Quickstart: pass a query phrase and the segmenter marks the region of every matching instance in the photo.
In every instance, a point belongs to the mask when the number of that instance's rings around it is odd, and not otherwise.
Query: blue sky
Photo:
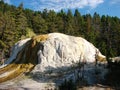
[[[89,13],[93,15],[94,13],[95,12],[96,12],[101,15],[103,15],[116,16],[120,18],[120,0],[3,0],[7,3],[17,6],[22,2],[24,4],[24,8],[28,8],[36,11],[40,10],[41,11],[46,8],[46,9],[50,10],[54,10],[54,11],[58,12],[62,9],[70,9],[74,11],[76,8],[80,10],[78,11],[80,11],[82,15]]]

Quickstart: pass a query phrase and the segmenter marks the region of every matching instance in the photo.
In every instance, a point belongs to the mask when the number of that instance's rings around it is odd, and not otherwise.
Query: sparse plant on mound
[[[72,80],[73,79],[67,80],[65,79],[63,83],[59,86],[59,90],[77,90],[76,85]]]
[[[107,75],[105,76],[106,80],[105,82],[107,86],[108,85],[115,88],[116,90],[120,90],[120,62],[111,62],[110,60],[108,67],[109,71]]]

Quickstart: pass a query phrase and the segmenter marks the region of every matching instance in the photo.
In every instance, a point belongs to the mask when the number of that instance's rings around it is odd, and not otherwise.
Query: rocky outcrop
[[[29,72],[32,70],[32,73],[40,72],[41,73],[59,73],[60,71],[64,71],[69,70],[70,67],[77,64],[78,63],[92,63],[96,62],[96,59],[101,62],[106,60],[106,57],[100,53],[100,51],[92,44],[86,40],[84,38],[71,36],[59,33],[49,33],[51,34],[41,35],[35,36],[35,37],[20,41],[14,45],[11,56],[5,64],[6,65],[1,66],[0,71],[0,82],[3,82],[14,78],[21,74]]]
[[[120,62],[120,56],[117,57],[109,58],[112,62]]]

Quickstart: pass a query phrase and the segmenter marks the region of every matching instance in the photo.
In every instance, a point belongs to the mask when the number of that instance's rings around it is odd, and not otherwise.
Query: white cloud
[[[11,4],[11,1],[9,0],[4,0],[5,3],[7,3]]]
[[[71,9],[78,8],[82,8],[87,7],[94,8],[98,6],[100,4],[104,2],[104,0],[32,0],[32,3],[29,4],[36,10],[42,10],[46,8],[50,10],[51,9],[55,10],[56,11],[60,11],[58,10],[70,8]]]
[[[31,9],[38,10],[42,10],[46,8],[46,9],[50,10],[51,9],[57,11],[61,10],[62,9],[66,9],[70,8],[71,9],[78,8],[82,8],[86,7],[93,8],[97,7],[98,5],[104,2],[104,0],[19,0],[20,3],[20,1],[24,3],[24,6],[31,7]],[[4,2],[10,3],[10,0],[4,0],[6,1]],[[11,0],[12,1],[14,0]]]
[[[111,0],[110,3],[113,4],[120,4],[120,0]]]

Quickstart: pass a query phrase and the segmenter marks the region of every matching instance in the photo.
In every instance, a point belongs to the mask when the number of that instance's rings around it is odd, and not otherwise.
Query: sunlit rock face
[[[70,66],[80,62],[93,63],[96,61],[96,57],[97,58],[102,61],[103,60],[105,59],[105,56],[102,55],[97,48],[93,46],[94,45],[90,43],[86,40],[80,37],[69,36],[64,34],[56,33],[50,33],[52,34],[48,34],[48,39],[45,41],[40,43],[40,47],[37,54],[38,56],[38,64],[35,68],[34,70],[38,70],[42,72],[49,70],[54,70],[54,71],[58,68],[65,69]]]
[[[88,63],[92,63],[96,62],[96,58],[100,62],[105,60],[105,56],[103,56],[97,48],[92,44],[86,40],[80,37],[76,37],[63,34],[59,33],[52,33],[44,35],[39,35],[32,38],[27,39],[20,41],[14,45],[13,50],[11,56],[5,64],[6,65],[1,66],[0,71],[0,82],[3,82],[11,79],[23,73],[30,72],[31,72],[32,69],[32,73],[38,72],[43,73],[47,73],[47,72],[51,73],[53,72],[58,73],[61,71],[65,71],[67,70],[74,65],[75,65],[78,63],[82,63],[84,62],[90,64]]]
[[[26,39],[18,41],[12,48],[11,51],[11,57],[4,63],[5,64],[0,67],[1,68],[9,64],[15,59],[16,59],[16,58],[18,54],[24,47],[26,43],[27,42],[32,38],[28,38]]]

